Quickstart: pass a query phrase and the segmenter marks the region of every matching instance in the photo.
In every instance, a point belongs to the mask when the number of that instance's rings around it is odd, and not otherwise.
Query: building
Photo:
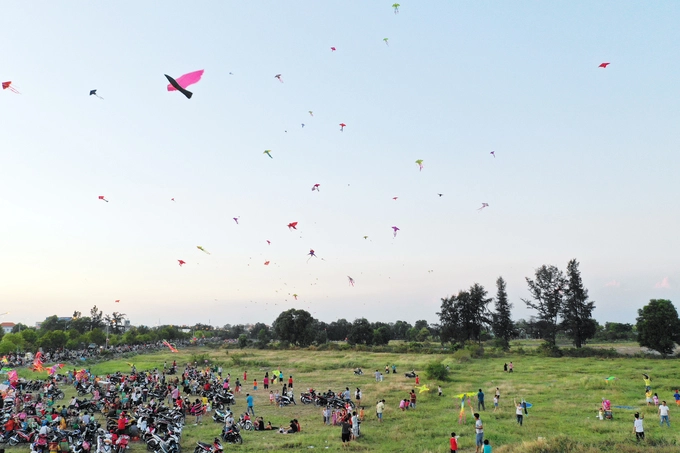
[[[12,322],[2,322],[1,324],[0,322],[0,326],[3,330],[5,334],[7,333],[11,333],[16,324]]]

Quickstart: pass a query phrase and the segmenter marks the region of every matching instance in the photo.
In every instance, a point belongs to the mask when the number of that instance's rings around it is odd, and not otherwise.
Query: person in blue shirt
[[[492,453],[492,447],[490,444],[488,439],[486,440],[484,440],[483,453]]]
[[[249,393],[246,395],[247,409],[247,413],[251,413],[253,417],[255,417],[254,408],[254,402],[253,395],[252,397]]]
[[[485,410],[484,395],[482,389],[479,389],[479,391],[477,395],[478,401],[478,410]]]
[[[677,406],[680,406],[680,391],[676,389],[674,396],[675,401]]]

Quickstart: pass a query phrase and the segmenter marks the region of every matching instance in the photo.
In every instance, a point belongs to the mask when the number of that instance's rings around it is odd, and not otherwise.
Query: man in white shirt
[[[659,407],[658,412],[660,416],[660,426],[663,426],[664,421],[666,422],[668,427],[670,427],[669,413],[669,409],[666,403],[666,401],[662,401],[662,403]]]
[[[637,441],[644,440],[644,436],[643,421],[640,417],[639,413],[635,413],[634,418],[635,416],[634,425],[634,431],[636,438]]]

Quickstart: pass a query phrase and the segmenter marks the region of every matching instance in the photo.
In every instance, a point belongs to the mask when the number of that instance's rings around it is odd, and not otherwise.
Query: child
[[[270,405],[273,405],[274,403],[274,396],[273,391],[270,390],[269,401],[270,399]]]
[[[454,432],[451,433],[450,442],[450,449],[451,453],[457,453],[458,448],[457,441],[456,433]]]
[[[639,413],[635,413],[634,418],[634,428],[633,432],[634,432],[636,437],[636,441],[644,440],[644,436],[643,419],[641,418]]]
[[[418,375],[416,373],[415,380],[415,385],[419,385],[420,384],[420,380]]]
[[[364,406],[361,406],[359,414],[359,419],[360,421],[364,421],[365,414],[364,410]]]
[[[253,384],[253,388],[256,392],[257,388],[257,379],[254,379]]]
[[[483,453],[492,453],[492,448],[490,444],[488,439],[485,439],[484,442]]]
[[[646,398],[647,405],[650,406],[653,402],[652,394],[651,390],[647,390],[645,394]]]
[[[442,390],[441,386],[439,384],[438,387],[438,396],[441,397],[443,393]]]
[[[336,426],[337,424],[337,414],[335,410],[332,410],[331,417],[332,422],[333,426]]]
[[[659,403],[659,399],[657,393],[654,393],[653,398],[653,400],[655,407],[658,407]]]
[[[598,419],[600,420],[604,420],[604,412],[602,407],[600,407],[599,410],[598,415]]]
[[[492,412],[496,412],[498,410],[499,404],[499,400],[497,395],[495,395],[493,399],[494,407],[494,411]]]
[[[680,406],[680,392],[677,388],[674,395],[673,394],[677,406]]]

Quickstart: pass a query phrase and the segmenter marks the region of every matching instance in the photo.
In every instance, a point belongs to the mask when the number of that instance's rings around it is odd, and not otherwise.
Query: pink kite
[[[396,238],[397,233],[400,229],[398,227],[394,226],[392,226],[393,232],[394,237]]]
[[[332,47],[330,48],[332,52],[335,52],[336,50],[336,48],[334,47]]]
[[[264,262],[264,265],[269,265],[270,263],[270,261],[268,260]]]
[[[496,155],[495,157],[495,151],[490,152],[491,156],[492,154],[495,159]]]
[[[98,196],[98,199],[101,200],[102,200],[108,203],[109,201],[105,199],[105,196]]]
[[[267,245],[269,245],[272,243],[268,240],[265,241],[269,244]]]
[[[485,208],[489,206],[489,204],[487,203],[482,203],[482,206],[477,210],[481,210],[480,211]]]
[[[317,257],[314,250],[312,249],[309,250],[311,251],[307,254],[311,257],[309,258],[308,258],[307,262],[309,262],[309,260],[313,257]]]
[[[175,80],[181,88],[185,88],[200,81],[205,70],[199,70],[183,75]],[[167,84],[167,91],[177,91],[177,88],[171,84]]]
[[[355,282],[353,278],[349,276],[347,276],[349,281],[349,286],[350,284],[353,288]]]
[[[320,184],[316,183],[318,184],[314,184],[311,190],[314,191],[319,191],[319,188]]]
[[[236,217],[232,219],[236,222],[237,226],[238,225],[238,221],[239,217]]]
[[[180,267],[185,264],[186,264],[186,262],[180,259],[181,260],[178,260],[179,265]]]

